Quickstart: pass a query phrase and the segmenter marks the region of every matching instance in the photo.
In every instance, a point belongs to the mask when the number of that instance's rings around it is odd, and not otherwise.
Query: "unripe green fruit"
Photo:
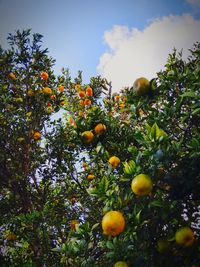
[[[136,79],[133,85],[133,88],[137,95],[139,95],[139,96],[147,94],[150,90],[150,84],[148,80],[146,78],[142,77],[137,79]]]
[[[15,99],[16,103],[20,104],[23,103],[23,99],[20,97]]]

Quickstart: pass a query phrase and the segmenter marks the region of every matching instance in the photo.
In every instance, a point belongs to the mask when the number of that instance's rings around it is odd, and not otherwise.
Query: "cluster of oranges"
[[[78,95],[80,98],[80,102],[78,103],[82,106],[90,106],[92,104],[91,97],[93,96],[93,92],[92,88],[88,85],[86,89],[84,90],[82,89],[80,84],[77,84],[75,87],[76,91],[77,89]]]
[[[82,137],[84,141],[84,142],[88,144],[92,142],[94,138],[94,136],[95,135],[93,134],[100,135],[104,133],[105,131],[106,133],[106,125],[101,123],[97,124],[94,128],[93,131],[87,130],[89,131],[85,131],[82,133]],[[94,134],[92,133],[94,132]]]

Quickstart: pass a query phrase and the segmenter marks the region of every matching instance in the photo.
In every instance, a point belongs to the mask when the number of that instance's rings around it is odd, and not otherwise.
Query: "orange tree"
[[[111,83],[100,77],[92,77],[89,84],[83,84],[81,73],[72,81],[68,71],[63,70],[61,75],[56,78],[52,70],[53,61],[41,47],[41,35],[35,34],[31,37],[29,31],[23,31],[9,36],[10,50],[0,50],[1,57],[0,74],[0,125],[1,129],[0,150],[0,205],[1,213],[0,260],[1,266],[127,266],[144,266],[199,266],[199,207],[200,175],[199,171],[200,141],[199,127],[200,119],[200,44],[195,44],[187,61],[183,61],[182,56],[174,51],[169,57],[164,70],[149,82],[146,78],[138,78],[131,88],[126,88],[116,95],[112,93]],[[64,119],[59,119],[51,114],[58,112],[61,107],[64,111]]]

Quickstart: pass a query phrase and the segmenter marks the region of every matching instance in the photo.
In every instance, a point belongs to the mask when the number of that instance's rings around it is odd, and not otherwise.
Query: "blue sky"
[[[31,28],[33,32],[38,32],[44,35],[44,46],[49,48],[50,55],[57,60],[55,68],[57,75],[62,67],[69,67],[72,76],[75,76],[78,70],[83,70],[84,81],[88,82],[90,77],[99,73],[115,80],[117,73],[112,66],[108,66],[113,59],[114,54],[123,57],[123,53],[119,49],[121,42],[113,48],[111,39],[119,36],[123,37],[123,41],[133,40],[132,29],[137,29],[140,33],[144,33],[145,29],[159,18],[165,26],[162,18],[172,15],[178,18],[188,13],[193,19],[193,23],[199,22],[199,11],[200,7],[199,0],[142,0],[138,1],[132,0],[63,0],[52,1],[46,0],[41,1],[19,0],[8,1],[6,0],[0,0],[0,42],[5,48],[7,34],[18,29]],[[119,85],[120,87],[125,80],[126,84],[126,76]],[[137,53],[144,54],[141,48]],[[104,58],[109,56],[109,61]],[[155,38],[158,35],[155,30]],[[199,37],[199,33],[197,33],[197,40]],[[119,62],[114,60],[113,64]],[[188,33],[183,33],[184,37]],[[133,70],[138,66],[133,66]],[[124,35],[124,32],[130,32]],[[151,48],[155,50],[156,46]],[[108,72],[113,74],[109,76]],[[102,59],[103,63],[99,64]]]

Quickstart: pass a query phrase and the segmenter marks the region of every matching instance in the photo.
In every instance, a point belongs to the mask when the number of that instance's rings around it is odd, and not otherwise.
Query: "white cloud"
[[[200,8],[200,0],[186,0],[186,2],[187,2],[193,6],[193,7],[197,7]]]
[[[125,26],[115,25],[111,30],[104,33],[104,41],[110,48],[109,52],[105,52],[100,58],[99,64],[97,68],[98,73],[112,82],[113,86],[113,91],[118,91],[125,86],[131,86],[136,78],[143,76],[149,79],[155,77],[156,73],[162,69],[166,63],[168,54],[172,52],[174,47],[179,51],[183,49],[184,58],[188,57],[188,49],[192,47],[193,43],[200,40],[200,20],[195,19],[189,15],[183,15],[181,16],[170,16],[155,20],[142,31],[135,28],[130,29]]]

